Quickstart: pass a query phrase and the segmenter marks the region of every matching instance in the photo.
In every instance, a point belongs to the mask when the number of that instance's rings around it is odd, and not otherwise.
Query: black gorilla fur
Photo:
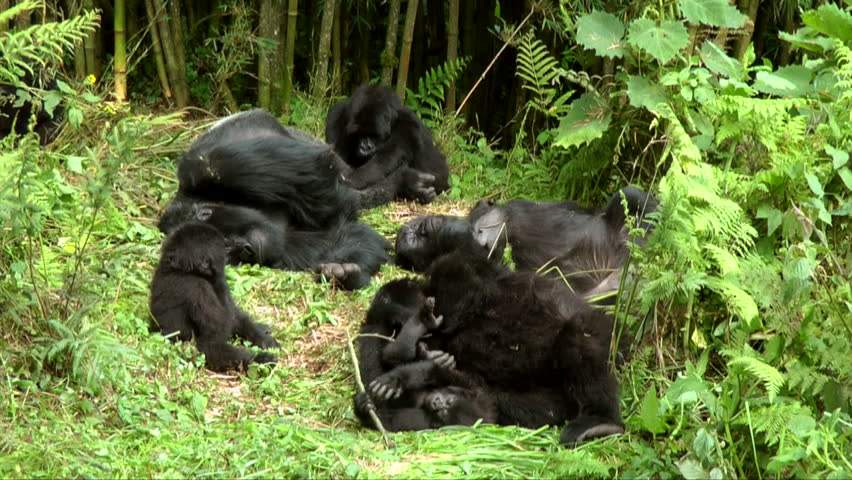
[[[155,272],[151,286],[150,309],[153,316],[151,327],[165,335],[177,333],[171,340],[189,341],[194,337],[198,350],[205,354],[208,367],[216,371],[223,371],[246,368],[249,363],[276,363],[275,355],[268,353],[253,354],[245,349],[235,347],[227,343],[234,335],[242,338],[261,348],[279,348],[279,344],[270,334],[269,328],[256,322],[245,312],[234,304],[224,273],[226,249],[222,235],[214,227],[200,223],[186,223],[169,235],[163,243],[160,262]]]
[[[431,315],[431,301],[423,297],[421,284],[412,278],[391,281],[379,290],[373,300],[358,338],[359,364],[361,377],[369,392],[359,392],[354,397],[355,412],[362,424],[371,428],[377,428],[368,412],[372,407],[384,427],[389,431],[421,430],[450,425],[471,425],[480,419],[493,423],[497,418],[494,404],[481,388],[469,377],[453,368],[454,358],[441,351],[426,351],[419,342],[423,335],[437,327],[442,320]],[[396,340],[389,343],[388,338],[396,335]]]
[[[294,271],[309,270],[322,274],[326,279],[336,281],[345,289],[359,289],[369,284],[372,276],[389,260],[387,251],[391,246],[381,235],[363,223],[342,221],[319,230],[297,230],[289,225],[282,213],[274,216],[265,214],[260,210],[242,206],[204,203],[193,205],[192,214],[195,220],[204,222],[217,228],[224,235],[228,253],[227,262],[232,265],[253,264]]]
[[[368,413],[371,399],[380,422],[390,431],[427,429],[450,425],[471,425],[481,418],[484,422],[535,428],[545,425],[562,425],[577,409],[575,403],[557,387],[531,387],[525,390],[491,388],[481,377],[456,368],[454,357],[438,350],[428,350],[420,341],[425,333],[438,330],[443,320],[433,314],[434,298],[425,297],[422,283],[412,279],[402,279],[385,284],[376,295],[369,310],[358,341],[360,373],[369,393],[362,392],[355,395],[355,411],[362,424],[371,428],[376,428]],[[396,340],[390,343],[376,335],[390,338],[396,331]]]
[[[291,224],[301,228],[318,229],[336,223],[341,219],[355,220],[358,208],[358,195],[341,181],[337,165],[341,161],[329,147],[318,142],[309,141],[285,128],[270,113],[260,110],[253,110],[229,116],[219,121],[193,142],[188,152],[183,155],[178,165],[179,193],[161,217],[160,228],[165,231],[186,219],[185,205],[199,201],[220,202],[257,208],[273,213],[284,213]]]
[[[608,369],[609,349],[613,327],[612,319],[600,310],[593,309],[581,298],[563,287],[558,280],[537,275],[532,272],[512,272],[486,258],[470,256],[457,250],[436,260],[429,269],[424,295],[435,298],[433,315],[442,318],[440,326],[425,340],[429,349],[443,351],[453,356],[458,370],[479,378],[494,392],[535,392],[540,388],[552,395],[560,388],[567,400],[562,410],[572,418],[559,439],[563,444],[570,444],[592,438],[623,432],[616,379]]]
[[[346,176],[348,182],[358,190],[381,184],[390,197],[384,203],[396,198],[415,200],[425,203],[431,202],[436,195],[448,189],[449,172],[445,158],[435,146],[431,133],[423,124],[414,112],[403,106],[394,92],[390,88],[373,85],[362,85],[355,90],[351,97],[334,105],[329,111],[326,122],[326,140],[349,166],[355,169]]]
[[[628,187],[613,195],[604,209],[582,207],[573,202],[540,203],[516,199],[500,206],[489,200],[481,200],[471,212],[467,220],[451,217],[421,217],[410,222],[399,231],[396,243],[396,261],[401,267],[423,272],[438,255],[457,249],[476,250],[461,232],[469,232],[481,250],[476,255],[485,254],[500,262],[507,243],[512,246],[512,258],[518,271],[544,271],[555,276],[563,276],[575,292],[586,297],[618,290],[621,276],[620,270],[628,256],[625,209],[622,203],[622,195],[626,202],[628,214],[634,218],[634,225],[649,231],[651,227],[646,215],[656,210],[658,202],[645,192],[632,187]]]
[[[214,226],[224,234],[228,250],[228,263],[251,263],[289,270],[313,270],[349,289],[361,288],[370,282],[370,278],[387,260],[388,241],[368,226],[354,221],[360,196],[378,194],[383,192],[357,193],[340,181],[340,169],[349,169],[328,146],[296,130],[282,127],[274,117],[260,109],[225,117],[196,140],[181,160],[178,171],[180,185],[178,193],[160,218],[159,229],[167,234],[186,221],[202,221]]]
[[[46,90],[57,89],[57,83],[55,79],[43,83],[28,72],[17,85],[0,83],[0,139],[12,133],[23,135],[29,131],[31,119],[34,115],[33,131],[39,136],[39,144],[44,145],[50,144],[58,135],[64,114],[64,107],[57,104],[49,114],[39,102],[32,99],[34,94],[33,89],[43,85]]]

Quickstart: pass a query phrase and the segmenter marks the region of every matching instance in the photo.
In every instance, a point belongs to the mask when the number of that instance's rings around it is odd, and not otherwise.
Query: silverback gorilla
[[[180,161],[178,169],[179,191],[160,218],[159,228],[167,234],[186,221],[200,221],[214,226],[224,235],[230,264],[250,263],[291,270],[312,270],[350,290],[368,285],[371,276],[387,261],[389,245],[383,237],[366,225],[355,222],[360,198],[372,193],[356,192],[341,181],[341,169],[349,169],[328,146],[296,130],[285,128],[270,114],[261,110],[251,110],[222,119],[195,141]]]
[[[151,287],[150,308],[154,319],[151,328],[166,335],[177,332],[176,339],[188,341],[194,337],[198,350],[205,354],[208,367],[214,371],[243,370],[251,363],[275,363],[276,356],[269,353],[253,354],[244,349],[235,347],[227,343],[233,335],[242,338],[261,348],[279,348],[279,344],[270,334],[268,327],[257,323],[245,312],[235,305],[224,275],[226,249],[223,237],[214,227],[200,223],[185,223],[167,237],[163,244],[160,261],[153,278]]]
[[[392,198],[402,198],[427,203],[433,201],[435,196],[448,189],[449,172],[445,158],[435,146],[431,133],[414,112],[403,106],[394,92],[390,88],[373,85],[362,85],[355,90],[351,97],[334,105],[329,111],[326,122],[326,140],[353,170],[344,175],[348,183],[358,190],[380,187]]]
[[[604,209],[582,207],[573,202],[541,203],[515,199],[500,206],[489,200],[481,200],[471,212],[467,220],[450,217],[422,217],[412,220],[400,230],[396,242],[396,261],[400,266],[422,272],[439,255],[460,248],[467,249],[470,254],[485,255],[500,262],[507,243],[512,246],[512,258],[518,271],[542,271],[556,277],[563,277],[577,294],[588,297],[618,290],[621,276],[620,270],[629,255],[624,200],[628,216],[633,217],[633,225],[648,231],[651,227],[646,215],[656,210],[658,202],[645,192],[632,187],[627,187],[613,195]],[[466,236],[472,236],[475,242],[472,246]]]

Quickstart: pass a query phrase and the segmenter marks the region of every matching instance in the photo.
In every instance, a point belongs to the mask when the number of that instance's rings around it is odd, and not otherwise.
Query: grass
[[[783,432],[790,415],[760,425],[726,411],[726,397],[750,398],[752,414],[767,404],[753,381],[711,372],[705,376],[707,357],[693,362],[680,359],[673,344],[639,348],[619,376],[627,435],[590,442],[572,451],[558,446],[558,428],[524,429],[489,425],[392,434],[388,445],[378,432],[361,427],[351,409],[355,383],[347,339],[355,336],[372,296],[382,283],[407,273],[387,264],[368,288],[349,293],[315,281],[313,275],[249,266],[226,269],[236,302],[271,329],[283,348],[275,366],[252,366],[245,376],[216,374],[203,368],[203,359],[192,344],[172,344],[158,334],[148,334],[148,286],[158,258],[161,236],[155,226],[157,214],[175,192],[174,160],[203,126],[169,118],[131,118],[129,128],[89,127],[83,143],[67,130],[50,152],[26,146],[0,154],[2,206],[13,214],[3,217],[0,297],[0,477],[57,478],[83,477],[372,478],[512,478],[726,476],[785,476],[802,463],[794,457],[774,472],[765,472],[775,448],[765,432]],[[362,219],[391,240],[401,224],[416,215],[438,213],[463,215],[483,192],[506,185],[490,185],[487,180],[503,181],[506,175],[481,168],[472,147],[453,150],[452,167],[460,179],[473,164],[477,182],[464,182],[429,206],[398,202],[363,213]],[[793,431],[782,444],[813,448],[816,465],[794,473],[822,476],[852,471],[844,445],[848,445],[848,417],[838,416]],[[808,413],[787,397],[791,411]],[[734,402],[729,411],[742,412],[741,403]]]

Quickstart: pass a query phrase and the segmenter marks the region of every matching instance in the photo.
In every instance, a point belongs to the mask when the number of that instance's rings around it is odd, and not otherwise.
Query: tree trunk
[[[261,0],[259,11],[259,36],[270,43],[265,42],[259,43],[258,54],[258,106],[271,111],[271,97],[272,85],[276,80],[276,59],[281,27],[279,18],[275,13],[279,5],[277,0]]]
[[[85,37],[84,42],[86,66],[86,74],[95,76],[96,81],[100,81],[100,65],[96,60],[96,36],[99,32],[91,32]],[[83,0],[83,8],[86,10],[94,10],[94,4],[93,0]]]
[[[313,84],[313,97],[317,99],[326,94],[328,74],[328,63],[330,54],[332,30],[337,0],[325,0],[323,10],[318,49],[318,59],[314,73]]]
[[[399,98],[404,101],[407,82],[408,70],[410,58],[412,42],[417,11],[418,0],[408,0],[403,37],[402,50],[400,58],[400,63],[397,78],[396,92]]]
[[[795,20],[795,10],[797,5],[791,2],[783,3],[784,13],[782,31],[789,33],[794,33],[795,27],[794,18]],[[780,51],[777,63],[778,67],[789,65],[791,63],[792,51],[792,44],[789,42],[781,42]]]
[[[9,0],[0,0],[0,12],[2,12],[10,8]],[[0,34],[4,33],[8,31],[8,22],[6,21],[0,21]]]
[[[396,45],[399,23],[400,0],[391,0],[389,9],[387,30],[386,34],[385,47],[381,55],[381,61],[382,69],[380,85],[390,87],[392,83],[393,71],[396,66]]]
[[[746,32],[737,39],[734,50],[735,58],[742,62],[742,61],[750,43],[755,29],[756,19],[760,0],[740,0],[740,11],[747,11],[748,19],[746,25]]]
[[[115,97],[118,102],[124,102],[127,98],[127,77],[126,54],[126,37],[125,22],[126,16],[124,0],[115,0],[114,5],[114,69]]]
[[[21,13],[15,17],[15,25],[17,31],[21,31],[26,29],[30,27],[32,23],[31,21],[32,11],[28,10]],[[22,3],[20,0],[18,4]]]
[[[186,78],[180,75],[181,71],[176,54],[168,19],[166,15],[163,0],[152,0],[152,4],[159,29],[161,44],[164,56],[169,79],[172,87],[176,103],[179,108],[185,108],[188,104],[188,89]]]
[[[288,17],[288,22],[286,32],[285,63],[284,76],[284,86],[282,99],[283,105],[283,113],[289,116],[291,99],[293,87],[292,79],[293,75],[294,60],[296,33],[296,24],[298,12],[297,8],[298,0],[289,0]]]
[[[162,48],[157,26],[152,0],[144,0],[149,26],[148,30],[151,37],[156,68],[158,76],[164,96],[167,100],[171,101],[173,97],[169,82],[164,60]]]
[[[335,11],[332,32],[332,90],[334,96],[342,92],[342,70],[341,47],[341,2],[337,1]]]
[[[459,18],[459,6],[460,0],[449,0],[448,38],[447,58],[447,62],[451,64],[456,62],[458,56]],[[456,100],[455,79],[448,86],[446,98],[446,110],[450,112],[454,111],[456,106]]]
[[[185,48],[185,43],[182,28],[180,8],[180,0],[163,0],[168,2],[169,12],[169,22],[171,30],[175,57],[179,71],[180,78],[186,86],[187,78]],[[187,99],[190,97],[187,92]],[[188,93],[188,85],[186,89]]]

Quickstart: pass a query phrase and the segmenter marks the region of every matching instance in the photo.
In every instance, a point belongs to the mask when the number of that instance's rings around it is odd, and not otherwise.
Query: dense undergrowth
[[[148,333],[147,294],[161,238],[153,223],[176,189],[174,160],[209,122],[173,115],[143,115],[96,98],[92,85],[69,87],[62,99],[75,118],[51,148],[40,148],[31,136],[0,144],[0,368],[1,477],[405,477],[556,478],[560,477],[685,478],[846,478],[852,474],[850,399],[852,376],[852,243],[850,237],[852,206],[852,49],[852,14],[831,4],[806,14],[808,27],[788,37],[807,52],[800,64],[774,70],[746,53],[741,60],[685,29],[682,16],[692,24],[715,28],[738,19],[704,10],[652,11],[630,21],[597,11],[576,21],[577,43],[621,62],[610,84],[596,88],[576,72],[564,71],[531,34],[521,40],[518,73],[534,94],[513,150],[494,150],[484,138],[429,110],[429,86],[413,95],[450,159],[454,190],[431,205],[393,204],[364,213],[363,219],[390,238],[411,215],[437,213],[463,214],[479,197],[569,199],[599,205],[618,187],[630,182],[652,190],[662,202],[656,230],[630,263],[636,287],[621,292],[615,311],[637,336],[632,359],[619,373],[627,434],[567,450],[557,445],[558,429],[529,430],[484,426],[392,435],[388,446],[378,433],[360,428],[352,412],[353,368],[348,346],[378,285],[405,272],[387,265],[369,288],[355,292],[337,291],[305,274],[245,266],[226,271],[237,301],[257,319],[271,326],[284,351],[274,368],[253,366],[245,377],[210,374],[195,349]],[[298,97],[291,122],[315,134],[321,131],[326,101]],[[574,98],[564,89],[567,81],[588,87]],[[683,55],[686,41],[695,42],[696,55]]]

